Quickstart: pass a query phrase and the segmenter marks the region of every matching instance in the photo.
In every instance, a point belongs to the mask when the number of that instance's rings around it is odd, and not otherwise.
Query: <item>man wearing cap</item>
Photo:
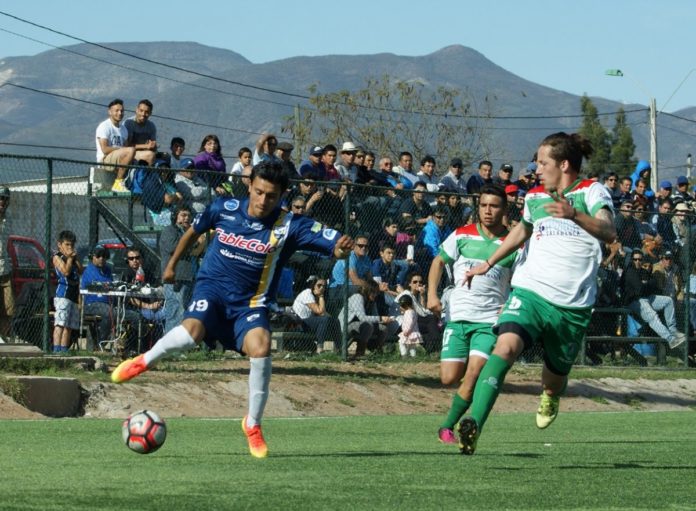
[[[682,275],[678,270],[674,260],[673,251],[667,250],[661,254],[659,262],[655,263],[652,268],[656,286],[659,294],[671,297],[675,304],[682,301],[684,297],[684,281]]]
[[[504,188],[512,183],[511,178],[514,170],[512,165],[508,163],[503,163],[500,168],[497,175],[493,179],[493,183],[498,185]]]
[[[466,186],[468,195],[478,194],[481,187],[485,184],[492,184],[492,162],[483,159],[479,164],[477,173],[472,175],[467,182]]]
[[[505,188],[505,193],[507,197],[507,226],[512,227],[521,220],[522,212],[522,207],[519,206],[517,202],[517,198],[519,190],[518,186],[514,184],[508,184]]]
[[[689,182],[686,176],[677,176],[677,190],[673,193],[673,197],[680,197],[686,202],[692,202],[694,199],[694,195],[690,194],[688,190]]]
[[[100,342],[112,339],[112,330],[115,335],[121,336],[119,348],[123,349],[127,344],[133,346],[136,342],[137,327],[140,317],[138,313],[132,310],[122,309],[122,305],[116,299],[104,294],[89,294],[84,296],[84,310],[86,314],[95,315],[101,317],[98,329],[98,336]],[[113,280],[111,268],[107,263],[110,256],[109,250],[103,246],[96,245],[90,255],[90,261],[83,272],[80,283],[81,289],[86,289],[92,285],[97,284],[110,284]],[[120,318],[129,325],[127,332],[131,342],[126,343],[126,331],[115,331],[116,327],[125,325],[118,322]]]
[[[518,186],[519,189],[526,192],[535,186],[535,173],[537,168],[536,163],[532,162],[527,165],[527,166],[520,174],[519,179],[514,184]]]
[[[672,195],[672,183],[667,180],[660,181],[659,190],[656,197],[657,200],[668,198]]]
[[[131,164],[135,155],[135,147],[127,147],[128,135],[128,130],[122,123],[124,112],[123,100],[115,99],[108,104],[108,112],[109,118],[99,124],[96,130],[97,163],[107,163],[106,170],[116,172],[116,177],[111,191],[120,192],[127,192],[128,190],[123,183],[127,170],[126,166]]]
[[[459,158],[453,158],[450,163],[448,172],[440,181],[440,189],[446,189],[449,191],[456,191],[457,193],[466,194],[466,183],[462,177],[463,171],[463,161]]]
[[[296,167],[294,163],[291,158],[291,154],[294,148],[292,144],[286,141],[278,143],[277,148],[275,154],[281,161],[283,166],[289,174],[287,175],[294,177],[299,175]]]
[[[310,148],[309,158],[301,163],[299,170],[300,175],[304,177],[309,174],[313,175],[316,179],[323,181],[326,177],[326,172],[324,166],[321,161],[324,150],[321,146],[316,145]]]
[[[14,314],[14,298],[11,283],[11,266],[9,256],[7,252],[8,240],[10,233],[10,225],[7,218],[7,211],[10,201],[10,191],[8,187],[4,185],[0,185],[0,337],[7,339],[11,330],[12,318]]]

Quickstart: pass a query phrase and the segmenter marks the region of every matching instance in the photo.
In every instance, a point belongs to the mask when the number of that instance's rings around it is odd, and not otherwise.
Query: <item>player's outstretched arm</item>
[[[466,273],[465,280],[466,285],[470,287],[472,278],[477,275],[482,275],[486,273],[498,262],[517,249],[528,240],[532,233],[532,226],[522,221],[517,224],[509,233],[501,244],[494,253],[490,256],[488,260],[472,268]]]
[[[353,239],[347,235],[342,235],[337,241],[334,250],[334,256],[338,259],[344,259],[348,257],[353,247],[354,243]]]

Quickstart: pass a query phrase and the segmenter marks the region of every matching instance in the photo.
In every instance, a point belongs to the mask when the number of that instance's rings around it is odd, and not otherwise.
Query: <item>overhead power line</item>
[[[165,76],[128,66],[85,54],[63,47],[59,46],[2,28],[0,28],[0,31],[44,45],[53,48],[57,50],[75,55],[98,62],[113,66],[130,71],[192,87],[223,94],[244,99],[294,108],[294,105],[235,93],[202,85],[201,84],[188,82]]]
[[[92,101],[68,96],[56,93],[41,90],[26,86],[21,85],[6,81],[0,85],[0,87],[7,85],[37,93],[86,104],[95,105],[99,106],[103,108],[107,108],[107,105]],[[155,118],[204,127],[224,130],[256,135],[261,135],[262,133],[243,129],[224,126],[213,125],[200,122],[153,114],[152,117]]]
[[[33,22],[0,10],[1,15],[32,26],[108,51],[141,61],[201,77],[243,87],[270,93],[311,101],[311,96],[279,90],[269,88],[227,79],[151,59],[89,41],[79,37]],[[379,107],[371,105],[359,105],[352,105],[358,108],[405,114],[415,114],[451,118],[512,120],[519,119],[550,119],[583,118],[584,114],[556,116],[500,116],[452,114],[427,111],[412,111],[388,107]],[[597,113],[598,116],[614,115],[618,112]],[[648,110],[644,108],[627,111],[625,113],[638,112]],[[333,103],[345,105],[345,102],[333,101]]]

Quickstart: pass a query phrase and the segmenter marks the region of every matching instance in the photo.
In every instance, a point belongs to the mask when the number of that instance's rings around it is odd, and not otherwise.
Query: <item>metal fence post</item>
[[[51,334],[50,329],[50,314],[49,316],[51,298],[50,293],[51,248],[52,246],[51,238],[52,226],[52,190],[53,168],[53,160],[49,158],[47,162],[45,218],[45,249],[44,280],[45,284],[44,289],[43,342],[43,351],[48,353],[50,348],[49,343]]]
[[[686,336],[686,341],[683,350],[683,355],[682,359],[684,367],[688,367],[689,346],[691,342],[689,332],[690,334],[690,302],[691,298],[690,283],[691,268],[693,264],[691,249],[692,238],[693,236],[692,230],[693,226],[692,223],[693,219],[690,215],[687,216],[689,223],[689,229],[687,229],[686,255],[687,267],[682,269],[684,277],[685,283],[684,297],[683,302],[685,311],[684,318],[684,332]]]
[[[347,360],[348,354],[348,344],[349,340],[348,331],[348,314],[349,290],[350,286],[349,279],[349,274],[350,255],[345,259],[344,274],[344,283],[342,293],[344,306],[342,310],[343,314],[342,343],[341,353],[343,361]],[[348,191],[346,194],[344,202],[344,234],[349,233],[351,206],[351,198],[352,186],[348,184]]]

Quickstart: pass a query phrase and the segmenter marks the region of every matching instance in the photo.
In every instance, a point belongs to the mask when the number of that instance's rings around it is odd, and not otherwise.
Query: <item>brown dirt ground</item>
[[[453,391],[440,385],[437,362],[399,363],[316,363],[275,360],[271,391],[266,415],[273,417],[329,416],[395,414],[444,414],[448,408]],[[166,364],[143,375],[133,382],[122,385],[107,383],[104,377],[96,381],[93,376],[79,380],[90,396],[85,405],[85,417],[120,418],[139,408],[151,408],[165,417],[242,417],[246,411],[248,361],[239,359],[206,362]],[[696,406],[696,373],[693,378],[671,380],[602,378],[598,379],[571,379],[567,395],[562,401],[562,411],[693,410]],[[536,409],[540,392],[539,367],[525,367],[510,373],[495,408],[496,412],[532,412]],[[28,410],[0,392],[0,418],[37,418],[42,416]]]

